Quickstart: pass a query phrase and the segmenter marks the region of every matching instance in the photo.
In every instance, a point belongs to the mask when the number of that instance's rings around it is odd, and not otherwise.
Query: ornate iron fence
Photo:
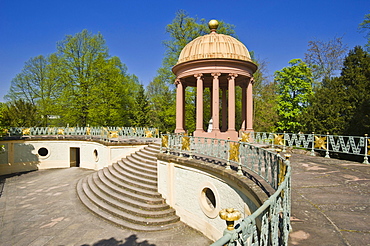
[[[284,158],[277,153],[251,145],[244,137],[240,142],[225,140],[174,134],[164,134],[162,137],[161,152],[169,154],[174,153],[178,153],[182,157],[187,157],[191,159],[195,156],[206,156],[223,160],[226,164],[226,169],[231,169],[232,165],[239,175],[244,175],[243,169],[247,169],[257,174],[273,187],[276,191],[266,202],[249,216],[245,218],[232,230],[226,229],[223,237],[216,241],[212,246],[231,245],[288,245],[288,238],[290,230],[291,192],[291,169],[288,155]]]
[[[303,148],[311,151],[311,155],[314,155],[314,151],[325,151],[325,157],[330,159],[330,153],[350,154],[353,155],[363,156],[363,163],[368,164],[368,159],[370,144],[370,139],[366,133],[364,137],[352,136],[329,135],[329,133],[325,135],[312,133],[311,134],[295,133],[285,133],[287,132],[279,133],[255,132],[243,132],[248,142],[262,144],[268,144],[273,147],[278,145],[284,153],[288,147],[293,148]]]
[[[23,127],[11,127],[5,130],[4,132],[6,136],[26,136],[30,138],[40,136],[47,136],[59,138],[61,137],[64,138],[67,136],[81,136],[87,139],[97,138],[104,141],[112,141],[113,139],[128,138],[132,137],[141,138],[159,138],[159,133],[158,129],[154,128],[134,127],[31,127],[27,128]]]

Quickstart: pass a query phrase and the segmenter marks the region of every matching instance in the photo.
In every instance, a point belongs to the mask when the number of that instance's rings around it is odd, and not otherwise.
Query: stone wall
[[[190,226],[202,232],[211,239],[215,240],[221,237],[226,226],[226,222],[219,218],[218,213],[222,209],[231,207],[238,210],[242,213],[243,218],[251,214],[267,199],[267,195],[262,191],[260,187],[246,177],[237,175],[235,171],[231,170],[227,170],[223,167],[210,163],[186,159],[164,154],[159,154],[157,163],[158,167],[158,190],[166,200],[169,205],[176,209],[177,216],[180,216],[181,220]]]
[[[144,146],[142,145],[111,146],[92,141],[64,140],[11,140],[9,141],[1,141],[1,145],[4,145],[4,150],[0,152],[0,175],[23,172],[41,169],[56,168],[67,168],[71,166],[71,154],[74,155],[70,148],[79,149],[80,155],[80,162],[79,167],[89,169],[93,169],[97,170],[109,165],[126,156],[138,150]]]

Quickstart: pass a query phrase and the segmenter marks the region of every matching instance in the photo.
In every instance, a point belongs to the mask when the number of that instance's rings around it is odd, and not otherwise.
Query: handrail
[[[37,136],[47,136],[59,138],[60,137],[65,138],[65,136],[82,136],[86,138],[98,138],[104,141],[110,141],[113,139],[133,137],[144,138],[159,138],[159,133],[158,129],[154,128],[136,127],[92,127],[86,126],[88,127],[12,127],[4,130],[5,135],[10,137],[15,136],[26,136],[31,138]]]
[[[314,151],[325,151],[325,157],[330,159],[330,153],[350,154],[353,155],[363,156],[363,164],[369,164],[368,157],[370,154],[370,139],[366,133],[363,137],[357,136],[346,136],[326,134],[319,134],[313,133],[309,134],[299,133],[289,133],[285,132],[281,133],[265,132],[243,132],[250,143],[267,144],[273,146],[279,146],[285,152],[287,148],[302,148],[311,151],[311,155],[315,155]]]
[[[216,241],[212,246],[233,245],[238,242],[242,245],[250,245],[253,243],[259,243],[256,245],[267,245],[270,241],[274,245],[288,245],[288,237],[290,229],[291,194],[290,190],[291,184],[291,166],[288,158],[284,159],[279,153],[275,153],[271,151],[257,147],[249,143],[226,140],[201,137],[194,137],[176,134],[164,134],[162,137],[161,152],[169,154],[175,152],[182,156],[187,156],[191,158],[195,155],[203,155],[220,159],[226,161],[226,168],[231,170],[230,165],[237,167],[238,174],[243,175],[242,168],[247,169],[254,172],[267,181],[276,191],[255,211],[249,216],[242,220],[233,231],[226,231],[223,237]],[[257,224],[261,225],[257,230]]]

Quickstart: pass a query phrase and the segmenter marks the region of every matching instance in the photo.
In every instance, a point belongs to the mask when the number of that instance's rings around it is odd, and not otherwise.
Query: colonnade
[[[193,79],[189,78],[177,78],[175,83],[176,85],[176,133],[181,133],[185,132],[185,90],[187,86],[191,84],[196,86],[196,129],[193,136],[210,137],[237,140],[238,136],[235,125],[236,113],[235,107],[236,103],[235,90],[236,92],[236,86],[240,86],[242,89],[242,110],[241,114],[242,122],[241,130],[249,131],[253,131],[252,119],[253,115],[253,97],[252,92],[253,78],[235,73],[230,73],[226,74],[218,72],[213,72],[209,73],[203,73],[193,74]],[[203,96],[205,87],[205,78],[206,80],[211,92],[211,107],[212,131],[208,132],[204,131],[203,124],[203,116],[204,100]],[[221,89],[222,119],[221,117],[222,127],[220,130],[220,117],[219,113],[220,109],[220,91]],[[194,83],[188,83],[194,79]]]

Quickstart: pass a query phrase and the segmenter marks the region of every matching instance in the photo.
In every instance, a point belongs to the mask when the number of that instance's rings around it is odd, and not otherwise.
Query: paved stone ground
[[[293,170],[292,181],[292,224],[293,230],[290,235],[290,245],[350,245],[355,246],[370,245],[370,165],[320,157],[315,157],[293,154],[291,160]]]
[[[77,168],[68,169],[42,170],[6,179],[0,199],[0,245],[68,245],[101,246],[105,245],[124,246],[139,245],[144,246],[165,245],[208,245],[212,243],[198,232],[184,225],[180,228],[158,233],[144,233],[120,229],[96,217],[81,204],[77,197],[75,187],[78,180],[94,171]],[[293,168],[292,189],[292,225],[293,229],[290,235],[289,245],[348,245],[355,246],[370,245],[370,165],[352,162],[293,154],[291,160]]]
[[[138,232],[120,229],[97,217],[87,210],[78,199],[76,192],[76,184],[79,179],[89,174],[93,171],[76,168],[41,170],[6,179],[0,199],[0,245],[30,245],[34,246],[51,245],[68,245],[101,246],[105,245],[120,246],[140,245],[145,246],[208,245],[212,242],[198,232],[184,224],[175,229],[162,232],[150,233]]]

